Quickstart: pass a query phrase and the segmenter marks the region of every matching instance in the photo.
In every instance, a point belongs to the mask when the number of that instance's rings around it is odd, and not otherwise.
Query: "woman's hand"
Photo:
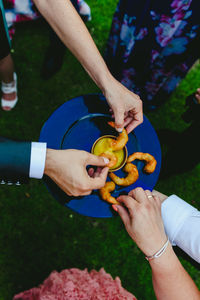
[[[148,190],[144,191],[142,188],[137,188],[131,191],[128,196],[121,196],[116,199],[125,206],[117,205],[113,205],[114,210],[116,208],[124,223],[127,231],[131,237],[147,257],[153,255],[160,250],[167,240],[164,230],[161,214],[161,201],[153,194]],[[160,257],[149,261],[152,271],[152,278],[156,299],[161,300],[184,300],[191,299],[198,300],[200,296],[198,289],[179,261],[170,245],[169,244],[166,250]]]
[[[103,92],[112,111],[115,119],[116,129],[117,131],[121,131],[125,126],[128,133],[129,133],[139,125],[143,122],[143,115],[142,102],[139,96],[130,91],[124,86],[119,82],[112,77],[112,79],[107,81],[109,82]]]
[[[157,196],[153,196],[149,190],[144,191],[142,188],[136,188],[130,192],[128,196],[121,196],[116,199],[124,206],[117,205],[113,205],[114,210],[116,208],[125,226],[128,233],[145,255],[150,256],[156,253],[164,244],[168,240],[165,233],[161,215],[161,203]]]
[[[92,38],[83,22],[71,3],[70,0],[59,0],[59,4],[53,0],[33,0],[40,12],[49,23],[63,42],[76,57],[93,80],[102,91],[106,98],[110,107],[113,111],[115,118],[115,122],[118,129],[122,128],[126,125],[128,133],[132,131],[137,126],[142,123],[143,119],[142,108],[142,102],[138,96],[130,91],[126,88],[112,76],[107,67]]]
[[[105,158],[91,154],[85,151],[75,150],[71,149],[67,150],[59,150],[47,149],[47,153],[44,173],[50,177],[65,193],[71,196],[78,196],[89,195],[93,189],[99,189],[104,186],[106,181],[107,175],[109,168],[104,166],[110,162]],[[100,166],[102,167],[98,173],[94,178],[88,175],[86,168],[87,165]]]

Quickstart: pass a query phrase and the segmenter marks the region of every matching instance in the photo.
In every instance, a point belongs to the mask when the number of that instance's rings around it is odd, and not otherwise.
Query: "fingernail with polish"
[[[108,164],[109,163],[109,159],[104,157],[103,157],[105,164]]]
[[[123,130],[123,128],[116,128],[117,131],[121,133]]]
[[[115,205],[114,205],[112,205],[113,211],[114,209],[117,213],[118,209]]]

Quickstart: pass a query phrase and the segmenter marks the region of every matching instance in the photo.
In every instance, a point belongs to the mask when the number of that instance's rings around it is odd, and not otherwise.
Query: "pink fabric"
[[[40,13],[39,12],[35,6],[33,2],[33,0],[4,0],[6,21],[7,21],[9,32],[10,38],[12,39],[15,33],[15,24],[18,23],[28,21],[32,21],[41,17]],[[82,0],[77,0],[78,8],[79,6],[80,16],[81,14],[81,6],[84,1]]]
[[[34,20],[40,17],[40,15],[32,1],[33,0],[4,0],[5,9],[5,13],[6,19],[8,26],[10,38],[12,39],[15,33],[15,24],[17,23]]]
[[[127,291],[121,286],[121,282],[118,276],[114,281],[110,274],[106,273],[103,268],[98,271],[93,270],[89,273],[87,269],[83,270],[73,268],[71,269],[66,269],[59,273],[54,270],[50,275],[44,282],[44,283],[37,288],[33,288],[29,290],[14,296],[13,300],[76,300],[80,299],[85,300],[137,300],[132,294]]]

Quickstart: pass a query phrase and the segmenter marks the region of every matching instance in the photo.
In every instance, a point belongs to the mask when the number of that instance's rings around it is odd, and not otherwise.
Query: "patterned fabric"
[[[13,300],[77,300],[81,299],[86,300],[137,300],[134,296],[122,287],[119,277],[113,279],[110,274],[106,273],[103,268],[98,272],[94,270],[88,272],[87,268],[86,270],[81,270],[73,268],[65,270],[59,273],[55,271],[51,273],[49,277],[45,280],[43,284],[36,288],[26,291],[14,296]]]
[[[31,21],[37,19],[41,16],[37,9],[32,0],[4,0],[5,9],[6,19],[8,25],[10,38],[12,39],[13,36],[15,32],[15,24],[20,22]],[[81,6],[82,0],[71,0],[72,3],[77,10],[78,11]]]
[[[200,0],[166,0],[162,1],[156,0],[120,0],[114,16],[106,52],[106,59],[108,66],[115,77],[123,83],[129,89],[139,94],[143,101],[149,105],[158,104],[168,97],[188,71],[193,64],[200,56]]]
[[[15,24],[21,22],[29,21],[37,19],[40,15],[35,6],[32,2],[31,0],[4,0],[5,11],[6,19],[8,25],[10,38],[12,39],[13,36],[15,32]]]

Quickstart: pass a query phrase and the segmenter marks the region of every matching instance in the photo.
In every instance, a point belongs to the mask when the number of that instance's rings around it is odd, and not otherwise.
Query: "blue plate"
[[[111,128],[107,123],[110,119],[109,108],[103,95],[97,94],[91,94],[74,98],[68,101],[58,108],[49,118],[44,125],[41,131],[39,140],[47,143],[48,148],[57,149],[78,149],[90,152],[93,144],[100,136],[108,134],[117,135],[116,131]],[[126,194],[134,188],[139,187],[152,190],[157,182],[159,176],[161,164],[161,150],[159,141],[155,131],[148,119],[144,115],[144,122],[129,134],[129,140],[127,144],[128,155],[138,151],[151,153],[156,158],[157,164],[155,171],[149,175],[145,174],[142,170],[144,165],[142,161],[135,161],[139,172],[139,179],[132,185],[128,187],[117,187],[112,194],[115,198],[121,194]],[[101,199],[97,190],[94,190],[91,195],[82,197],[69,197],[50,179],[46,176],[44,179],[46,185],[53,196],[62,204],[82,215],[93,217],[111,217],[115,215],[110,205]],[[125,177],[122,170],[117,170],[116,174],[121,177]]]

